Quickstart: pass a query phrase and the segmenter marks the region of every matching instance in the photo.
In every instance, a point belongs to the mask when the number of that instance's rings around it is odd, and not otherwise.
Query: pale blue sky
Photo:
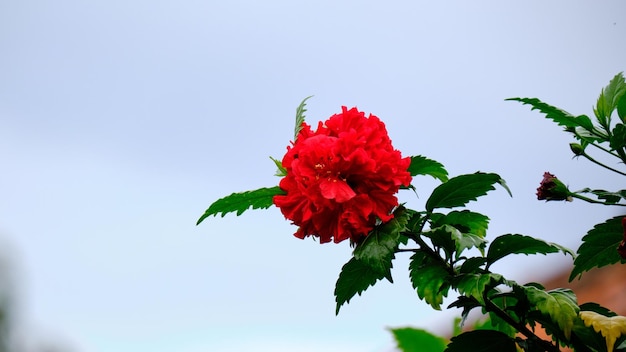
[[[313,123],[328,117],[345,105],[378,115],[386,124],[395,146],[406,155],[424,155],[444,163],[452,175],[480,171],[497,172],[508,182],[514,197],[499,189],[471,207],[491,217],[490,239],[504,233],[522,233],[576,247],[581,236],[593,225],[616,214],[612,210],[580,203],[539,203],[534,194],[544,171],[551,171],[575,189],[586,187],[619,188],[618,178],[570,158],[569,137],[539,114],[504,98],[516,96],[534,96],[577,114],[589,114],[601,87],[625,67],[626,5],[621,1],[430,2],[416,1],[263,1],[0,1],[0,194],[0,237],[15,272],[18,327],[35,344],[48,342],[84,352],[308,351],[388,351],[394,346],[385,327],[410,325],[442,331],[458,311],[434,312],[418,299],[407,278],[407,258],[399,258],[394,271],[395,286],[384,282],[355,298],[335,318],[333,291],[338,272],[351,255],[348,243],[324,245],[292,237],[293,229],[276,208],[209,220],[196,228],[195,221],[213,200],[233,192],[278,184],[269,155],[281,158],[292,135],[294,112],[301,99],[312,94],[306,119]],[[504,261],[496,268],[517,280],[536,279],[572,262],[561,255]],[[421,199],[407,193],[400,196],[417,208],[437,183],[425,177],[414,181]]]

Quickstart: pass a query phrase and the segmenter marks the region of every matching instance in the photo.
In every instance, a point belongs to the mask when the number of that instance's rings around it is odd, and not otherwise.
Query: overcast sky
[[[452,175],[479,171],[498,172],[513,191],[512,199],[500,188],[470,207],[491,217],[489,238],[506,233],[524,233],[576,248],[581,238],[593,225],[617,214],[614,210],[584,203],[540,203],[534,194],[545,170],[556,174],[573,189],[588,187],[619,189],[618,178],[581,160],[571,160],[568,136],[540,114],[505,97],[534,96],[576,114],[590,114],[599,92],[615,74],[625,69],[626,4],[622,1],[476,1],[306,1],[70,1],[0,1],[0,248],[14,280],[15,326],[33,344],[52,344],[77,352],[322,351],[388,351],[394,347],[386,327],[413,326],[445,332],[459,311],[435,312],[419,300],[408,279],[407,258],[399,255],[393,273],[396,284],[381,283],[350,302],[335,317],[333,290],[339,270],[352,254],[348,243],[326,244],[293,238],[294,229],[275,208],[209,219],[196,228],[195,222],[212,201],[233,192],[277,185],[270,156],[281,158],[293,134],[295,108],[305,96],[316,95],[309,101],[307,120],[313,124],[340,111],[343,104],[379,116],[386,124],[395,147],[405,155],[423,155],[442,162]],[[571,258],[556,255],[503,261],[492,268],[522,282],[551,274],[546,265],[556,269],[571,266]],[[429,178],[415,178],[419,199],[409,192],[400,197],[418,209],[437,183]]]

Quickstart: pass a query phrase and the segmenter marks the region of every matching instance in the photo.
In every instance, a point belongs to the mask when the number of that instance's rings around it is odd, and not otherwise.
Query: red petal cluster
[[[310,236],[319,237],[322,244],[334,240],[335,244],[347,239],[357,242],[369,233],[379,221],[386,222],[393,218],[392,210],[399,205],[395,195],[401,186],[408,186],[412,178],[408,171],[410,157],[402,158],[401,153],[394,149],[384,124],[378,117],[371,115],[367,117],[355,108],[342,107],[342,113],[331,116],[327,121],[319,123],[316,132],[304,122],[293,146],[289,146],[281,164],[288,172],[278,185],[287,194],[275,196],[273,202],[280,209],[284,216],[300,227],[294,235],[299,238]]]

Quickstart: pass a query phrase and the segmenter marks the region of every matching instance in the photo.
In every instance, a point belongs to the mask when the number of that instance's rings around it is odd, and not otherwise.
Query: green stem
[[[588,159],[590,161],[596,164],[609,170],[625,176],[626,176],[626,173],[620,171],[601,163],[593,158],[583,151],[581,155]]]
[[[570,193],[569,195],[574,198],[580,199],[587,202],[597,204],[609,205],[626,206],[626,204],[616,203],[608,203],[592,199],[581,195],[577,193]]]
[[[487,290],[483,294],[483,298],[485,302],[485,309],[495,314],[504,321],[513,327],[519,332],[527,338],[536,342],[542,347],[544,351],[553,352],[559,352],[560,350],[558,346],[554,345],[548,341],[544,340],[540,338],[529,329],[526,325],[519,322],[514,319],[507,313],[494,303],[487,296]]]

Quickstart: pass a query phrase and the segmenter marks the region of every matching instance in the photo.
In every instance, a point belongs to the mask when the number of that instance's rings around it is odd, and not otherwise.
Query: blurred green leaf
[[[250,208],[255,209],[265,209],[270,207],[273,203],[273,197],[284,193],[278,186],[270,188],[262,188],[257,190],[238,193],[234,193],[228,196],[222,198],[212,203],[202,216],[197,220],[197,225],[201,223],[203,220],[212,215],[216,216],[221,213],[222,217],[231,212],[236,212],[237,217],[242,214],[242,213]]]
[[[598,224],[582,238],[582,244],[578,249],[576,258],[574,262],[574,267],[568,280],[572,281],[577,276],[582,275],[582,273],[590,270],[595,267],[601,267],[620,262],[624,262],[616,250],[623,238],[624,229],[622,225],[623,214],[610,219],[603,223]]]
[[[533,286],[526,286],[525,291],[530,304],[542,313],[548,315],[559,327],[563,332],[565,337],[569,339],[574,322],[578,317],[579,308],[577,302],[575,294],[570,289],[557,289],[546,292]]]
[[[508,190],[503,180],[496,173],[483,173],[480,172],[476,173],[457,176],[451,179],[435,188],[426,203],[426,210],[430,212],[436,208],[451,208],[463,206],[469,202],[475,200],[479,197],[484,195],[489,191],[495,189],[493,185],[499,183]]]
[[[487,268],[500,259],[511,254],[542,254],[555,253],[560,251],[565,254],[569,254],[574,258],[574,253],[570,250],[557,244],[551,243],[528,236],[517,234],[507,234],[495,238],[488,248],[487,255]]]
[[[448,291],[450,287],[450,283],[451,277],[444,264],[439,261],[432,258],[422,250],[414,254],[409,265],[411,282],[413,286],[417,291],[419,298],[423,300],[437,310],[441,310],[440,306],[443,302],[443,297],[447,296]]]
[[[448,179],[448,174],[443,165],[436,161],[427,158],[423,156],[411,156],[411,163],[408,170],[412,176],[421,175],[429,175],[445,183]]]
[[[430,333],[425,330],[408,327],[403,328],[395,328],[389,329],[393,334],[397,344],[397,347],[403,352],[443,352],[446,347],[446,340],[440,337]]]
[[[386,277],[391,278],[391,272],[382,273],[377,270],[353,257],[343,266],[336,284],[334,293],[336,302],[336,314],[338,314],[341,306],[345,303],[349,303],[350,299],[356,294],[360,294],[378,281]]]
[[[453,337],[445,352],[517,352],[516,344],[514,339],[501,332],[492,330],[473,330],[454,337]]]

